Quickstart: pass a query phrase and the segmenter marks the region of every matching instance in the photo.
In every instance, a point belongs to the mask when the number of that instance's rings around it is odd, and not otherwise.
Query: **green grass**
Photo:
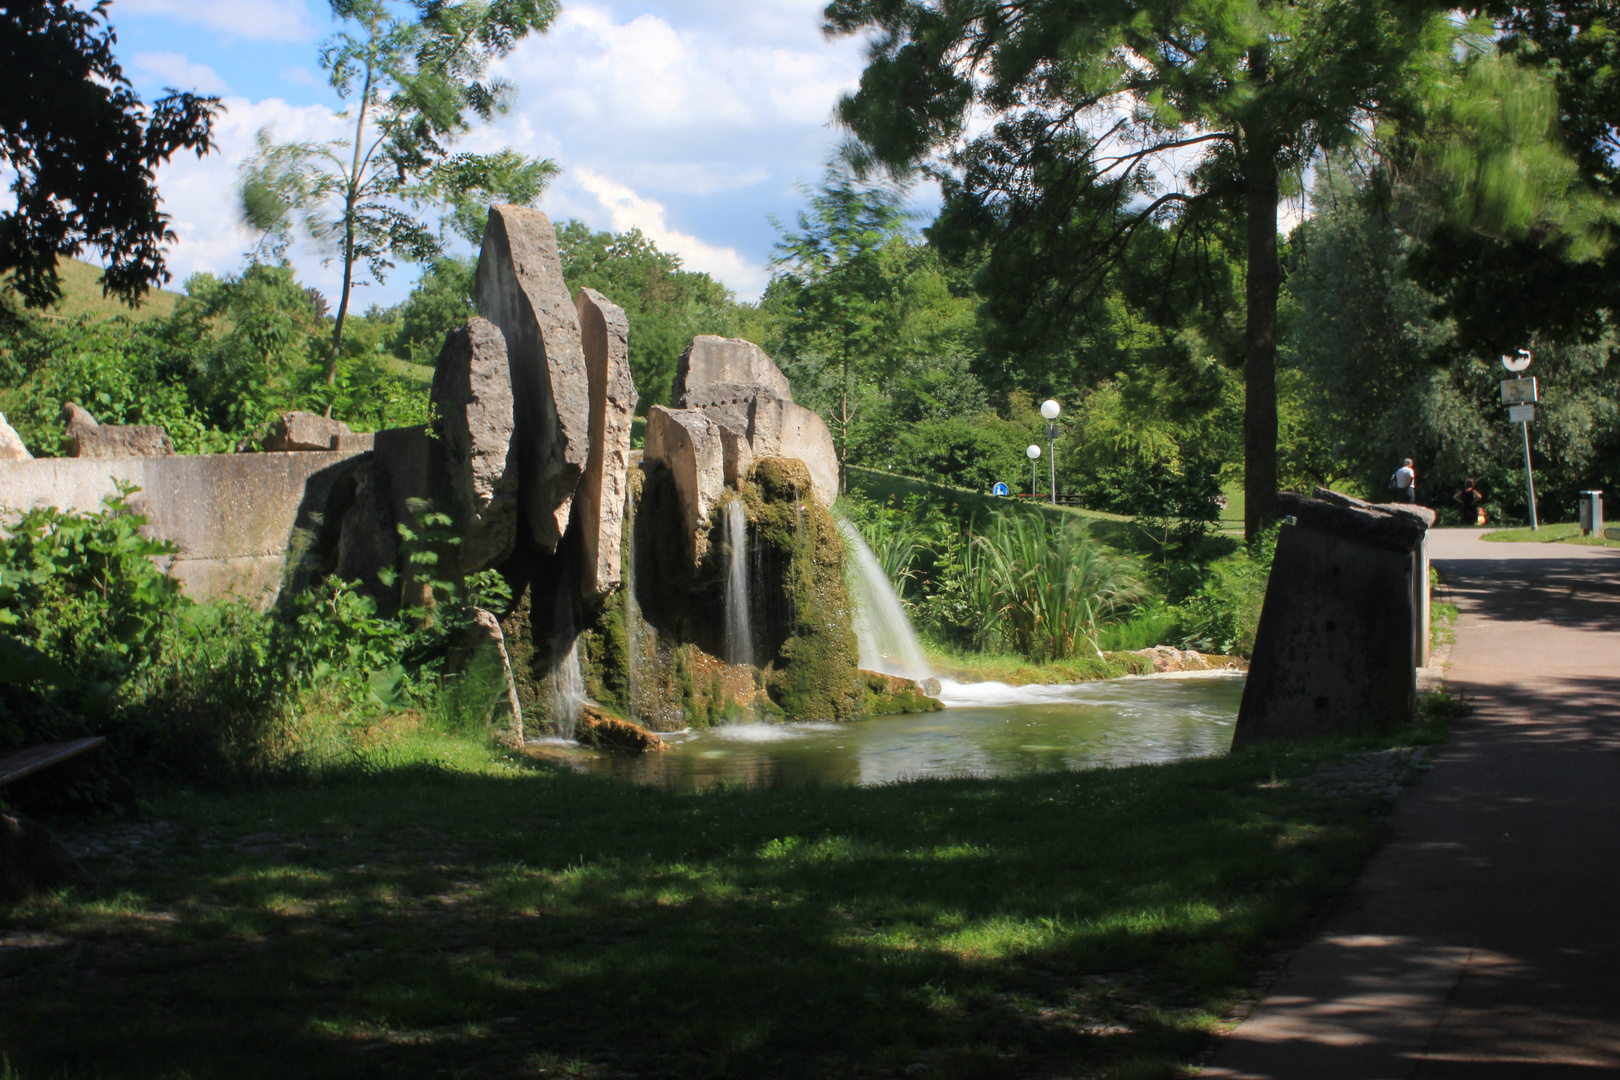
[[[1582,536],[1578,522],[1543,524],[1537,531],[1527,527],[1489,532],[1482,535],[1482,540],[1494,542],[1524,542],[1567,543],[1591,546],[1620,547],[1620,541],[1609,540],[1602,535]]]
[[[58,268],[63,297],[58,303],[42,313],[48,317],[69,320],[85,316],[98,323],[121,315],[139,321],[169,316],[183,297],[183,293],[160,289],[151,290],[139,308],[130,308],[117,299],[103,296],[100,283],[101,268],[77,259],[64,259]]]
[[[1283,745],[1173,764],[999,780],[920,781],[864,789],[735,787],[677,795],[501,756],[470,740],[428,733],[379,746],[318,786],[155,796],[165,831],[146,836],[111,826],[115,852],[90,861],[101,887],[0,908],[1,1050],[25,1078],[517,1077],[872,1077],[917,1072],[932,1077],[1183,1076],[1234,1004],[1251,996],[1268,957],[1309,931],[1313,916],[1351,881],[1381,836],[1384,803],[1309,793],[1296,781],[1353,748],[1437,736],[1438,727],[1370,740]]]

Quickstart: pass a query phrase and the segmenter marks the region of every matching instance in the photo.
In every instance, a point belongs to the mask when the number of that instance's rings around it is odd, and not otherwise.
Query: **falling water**
[[[643,681],[640,633],[642,622],[635,592],[634,565],[635,534],[634,530],[635,516],[634,487],[626,483],[625,515],[621,543],[622,578],[626,605],[625,618],[628,657],[627,674],[627,711],[632,722],[637,720],[638,693]]]
[[[741,499],[733,499],[724,506],[729,550],[729,569],[725,589],[726,612],[725,621],[725,660],[732,664],[753,664],[753,633],[749,599],[749,570],[746,517]]]
[[[556,728],[556,734],[565,739],[572,739],[586,695],[578,653],[578,644],[576,640],[556,671],[552,719]]]
[[[858,640],[861,668],[921,681],[932,676],[919,641],[902,604],[878,560],[855,527],[840,517],[837,523],[849,554],[846,565],[855,608],[855,628]]]

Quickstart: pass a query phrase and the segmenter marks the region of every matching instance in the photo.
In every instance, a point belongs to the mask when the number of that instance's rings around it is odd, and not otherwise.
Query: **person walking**
[[[1410,503],[1415,503],[1415,472],[1412,459],[1407,458],[1391,477],[1389,487],[1395,494],[1397,502]]]
[[[1485,513],[1483,508],[1484,496],[1476,488],[1476,482],[1473,478],[1465,479],[1462,488],[1452,496],[1461,506],[1464,525],[1485,525]]]

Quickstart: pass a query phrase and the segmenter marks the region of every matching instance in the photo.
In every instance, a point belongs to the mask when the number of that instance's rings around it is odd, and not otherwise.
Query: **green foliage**
[[[1213,563],[1206,569],[1203,582],[1182,604],[1181,647],[1221,655],[1248,656],[1252,649],[1275,551],[1277,528],[1273,526],[1252,543],[1231,556]]]
[[[987,601],[984,612],[989,628],[1006,646],[1035,660],[1062,660],[1085,650],[1099,653],[1098,628],[1118,613],[1135,605],[1147,595],[1128,560],[1110,554],[1088,537],[1078,523],[1059,523],[1045,515],[1011,511],[993,516],[967,549],[973,553],[967,572],[973,593]]]
[[[564,278],[569,289],[594,288],[625,310],[629,324],[629,362],[639,397],[638,412],[644,416],[653,403],[668,405],[679,357],[697,334],[736,335],[740,330],[738,310],[729,289],[705,273],[685,270],[678,256],[662,251],[636,228],[621,234],[591,231],[584,223],[572,219],[556,227]]]
[[[140,535],[147,518],[132,511],[128,501],[138,488],[120,483],[118,495],[105,498],[103,509],[85,514],[48,507],[29,510],[0,537],[0,631],[37,649],[66,670],[72,680],[58,688],[79,705],[127,679],[156,659],[177,615],[188,604],[175,580],[166,575],[152,559],[177,554],[178,546]]]
[[[445,256],[430,262],[405,302],[398,308],[398,330],[390,346],[394,355],[418,364],[433,365],[436,361],[448,331],[467,322],[477,312],[473,298],[476,270],[476,260]]]

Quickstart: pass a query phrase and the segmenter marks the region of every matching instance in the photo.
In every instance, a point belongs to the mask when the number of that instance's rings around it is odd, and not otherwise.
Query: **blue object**
[[[1010,492],[1007,484],[1003,482],[996,482],[992,489],[992,494],[996,496],[1007,496]]]

